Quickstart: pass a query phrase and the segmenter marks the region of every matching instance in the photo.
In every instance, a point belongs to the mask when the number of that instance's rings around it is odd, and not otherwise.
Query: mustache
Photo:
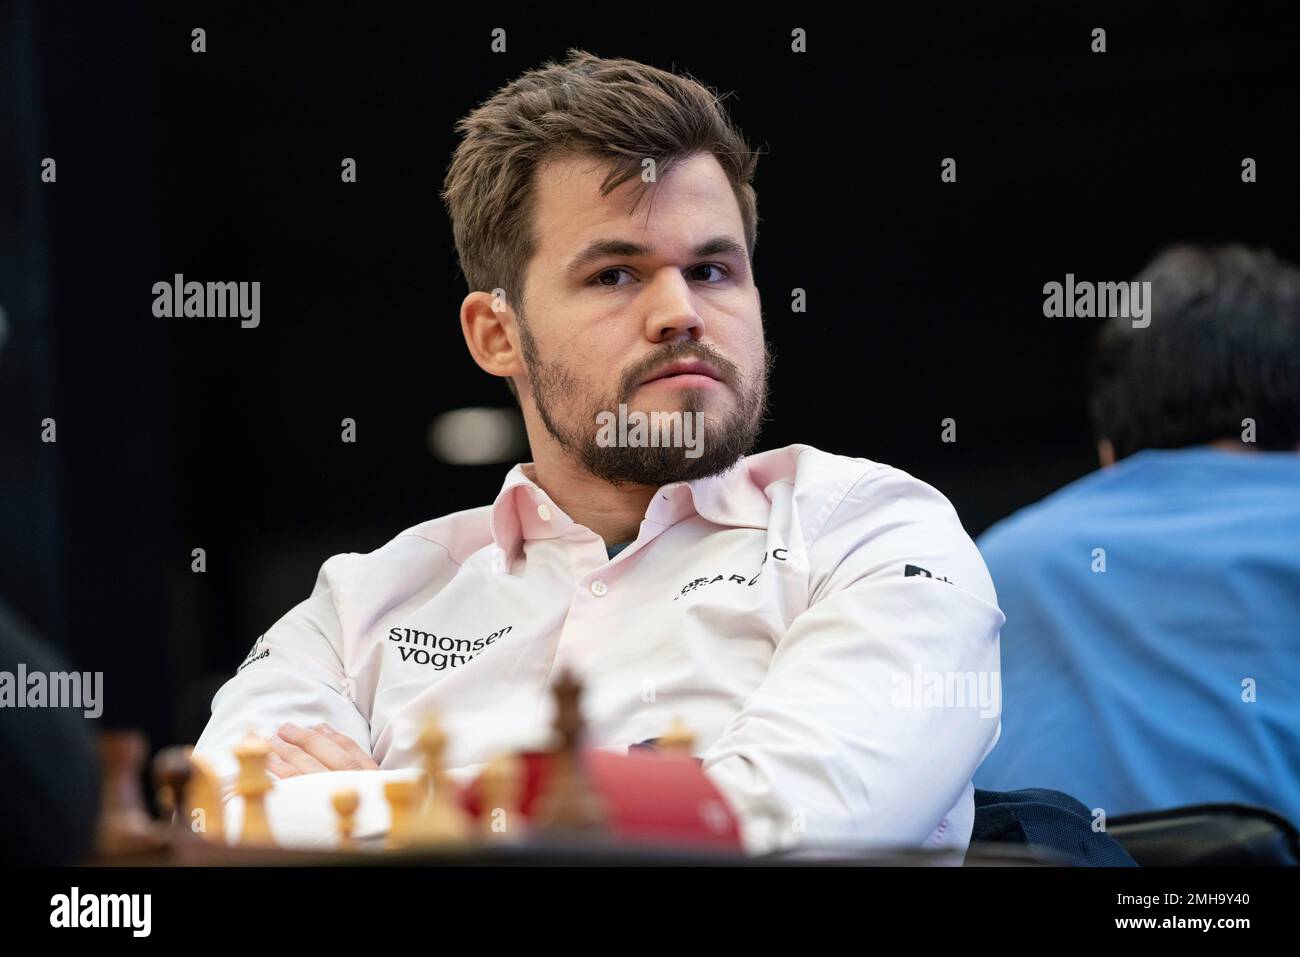
[[[734,363],[722,355],[695,342],[686,342],[670,346],[649,355],[626,372],[622,378],[620,394],[624,396],[629,395],[643,378],[663,366],[676,361],[697,360],[711,364],[723,383],[734,388],[738,378],[739,371]]]

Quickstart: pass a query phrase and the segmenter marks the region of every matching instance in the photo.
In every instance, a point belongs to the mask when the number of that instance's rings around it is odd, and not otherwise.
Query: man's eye
[[[594,277],[593,284],[612,287],[619,285],[616,278],[614,282],[607,282],[603,281],[605,277],[612,276],[617,276],[617,274],[626,272],[628,271],[620,267],[612,267],[603,270]]]
[[[728,274],[725,268],[715,264],[703,264],[693,268],[690,272],[697,272],[700,270],[717,270],[720,275],[716,281],[720,281],[725,278]]]

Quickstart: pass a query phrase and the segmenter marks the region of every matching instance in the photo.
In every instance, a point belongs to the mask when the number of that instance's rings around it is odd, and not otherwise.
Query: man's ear
[[[472,358],[483,370],[493,375],[505,377],[517,376],[524,372],[521,352],[518,344],[515,313],[501,298],[484,291],[475,291],[468,294],[462,303],[460,314],[462,331]]]
[[[1107,438],[1101,438],[1097,443],[1098,457],[1103,468],[1109,467],[1114,464],[1116,460],[1114,448],[1112,442]]]

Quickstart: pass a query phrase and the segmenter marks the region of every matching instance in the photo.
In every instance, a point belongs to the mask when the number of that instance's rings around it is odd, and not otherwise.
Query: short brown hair
[[[563,62],[548,61],[511,82],[455,125],[463,137],[449,165],[441,194],[451,220],[460,266],[471,292],[503,288],[508,303],[520,312],[526,268],[537,248],[532,225],[535,171],[546,161],[560,156],[588,154],[614,163],[600,190],[604,196],[641,173],[643,158],[653,158],[658,178],[679,160],[700,152],[713,153],[728,177],[739,206],[751,262],[757,241],[757,200],[752,183],[758,158],[720,106],[722,97],[690,77],[677,75],[628,59],[606,59],[572,48]]]

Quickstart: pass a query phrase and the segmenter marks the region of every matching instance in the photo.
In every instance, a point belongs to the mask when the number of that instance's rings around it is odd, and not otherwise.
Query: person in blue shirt
[[[1007,619],[1001,634],[1003,714],[1001,738],[974,777],[982,789],[1053,788],[1113,815],[1211,802],[1238,802],[1269,808],[1300,824],[1300,294],[1300,270],[1263,251],[1179,246],[1162,253],[1138,278],[1150,282],[1150,325],[1112,319],[1102,331],[1091,375],[1091,408],[1103,467],[993,526],[978,541]]]

